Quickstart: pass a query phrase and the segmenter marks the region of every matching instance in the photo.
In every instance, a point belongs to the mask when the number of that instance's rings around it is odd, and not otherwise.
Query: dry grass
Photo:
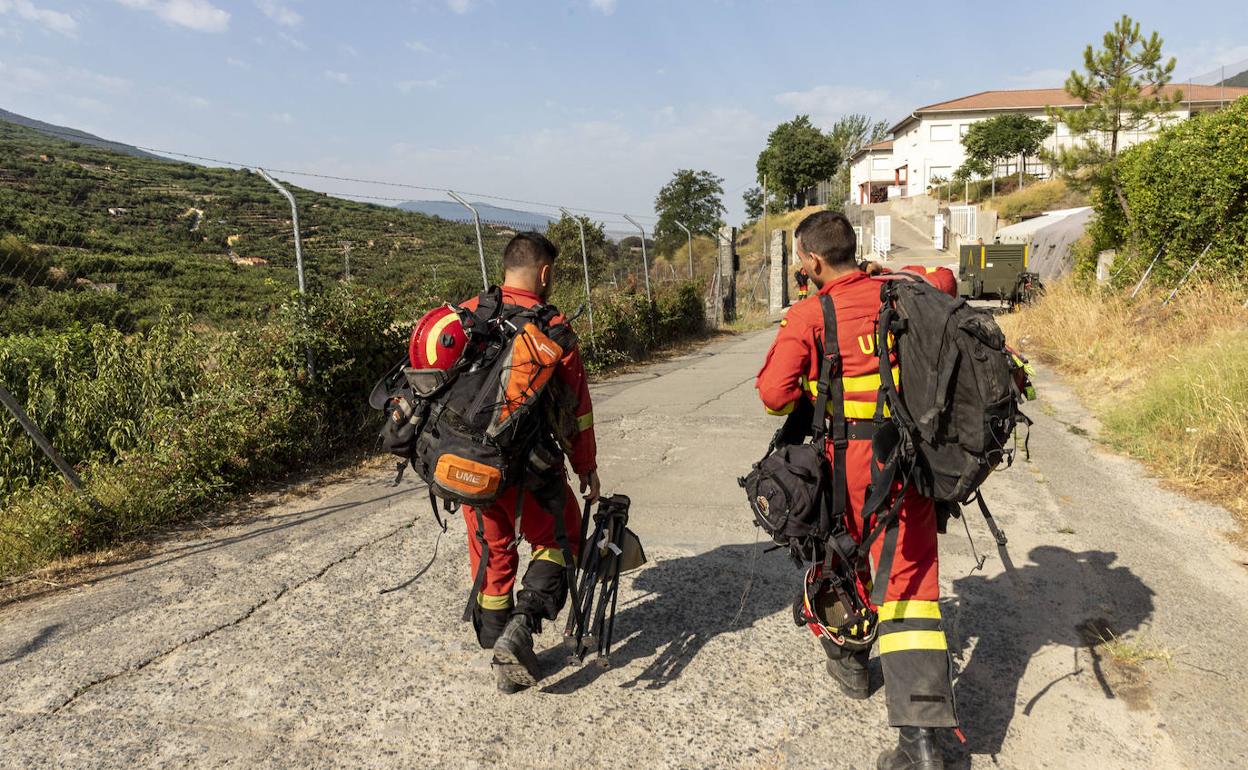
[[[1018,222],[1023,216],[1039,214],[1046,211],[1084,206],[1088,205],[1088,196],[1084,193],[1072,190],[1060,178],[1031,184],[1025,188],[984,202],[986,208],[996,210],[1001,220],[1008,222]]]
[[[1104,635],[1099,635],[1100,644],[1107,654],[1115,661],[1121,664],[1132,666],[1138,666],[1147,661],[1159,661],[1165,663],[1167,667],[1172,667],[1174,659],[1174,653],[1164,645],[1154,643],[1143,637],[1139,637],[1132,639],[1123,639],[1107,629]]]
[[[1163,308],[1164,296],[1144,295],[1134,300],[1067,281],[1054,284],[1040,302],[1001,321],[1008,337],[1025,351],[1066,374],[1105,424],[1105,439],[1114,446],[1146,462],[1167,481],[1185,491],[1226,506],[1248,526],[1248,310],[1230,290],[1212,285],[1194,286]]]

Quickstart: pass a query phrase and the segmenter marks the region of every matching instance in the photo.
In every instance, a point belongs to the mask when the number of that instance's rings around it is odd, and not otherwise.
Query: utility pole
[[[483,288],[489,290],[489,281],[485,258],[484,254],[482,232],[479,214],[476,209],[454,191],[448,191],[448,195],[465,207],[472,213],[474,219],[479,257],[483,284]]]
[[[591,291],[585,234],[583,218],[572,215],[566,208],[559,207],[560,212],[577,223],[579,231],[583,263],[584,283],[591,340],[594,335],[594,326]]]
[[[345,281],[349,283],[351,281],[350,262],[350,256],[352,245],[350,241],[343,241],[341,244],[344,250],[344,273]]]
[[[628,215],[623,215],[626,220],[637,228],[641,235],[641,246],[645,279],[646,295],[648,301],[652,301],[648,261],[645,240],[645,229]]]

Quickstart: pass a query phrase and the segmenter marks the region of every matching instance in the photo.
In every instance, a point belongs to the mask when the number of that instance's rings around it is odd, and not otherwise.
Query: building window
[[[933,124],[930,128],[930,141],[952,141],[955,137],[953,124]]]
[[[964,137],[968,134],[969,130],[971,124],[967,123],[959,125],[959,137]]]
[[[893,170],[893,162],[891,157],[887,156],[880,157],[874,157],[872,160],[872,169],[878,171],[889,171]]]

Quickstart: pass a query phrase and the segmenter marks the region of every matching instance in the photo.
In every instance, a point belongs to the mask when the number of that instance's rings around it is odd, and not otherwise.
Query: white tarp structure
[[[1051,280],[1067,273],[1071,267],[1071,247],[1084,233],[1094,212],[1089,206],[1047,212],[1042,215],[998,230],[994,239],[1003,244],[1030,243],[1029,270],[1040,275],[1041,280]]]

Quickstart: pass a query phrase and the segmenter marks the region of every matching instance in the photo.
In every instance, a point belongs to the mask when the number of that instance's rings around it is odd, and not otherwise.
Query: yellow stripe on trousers
[[[881,655],[896,652],[910,650],[947,650],[946,638],[943,631],[921,630],[914,630],[891,633],[882,633],[879,637],[879,650]]]
[[[902,619],[941,619],[939,602],[926,600],[898,600],[885,602],[879,609],[878,618],[881,622]]]

